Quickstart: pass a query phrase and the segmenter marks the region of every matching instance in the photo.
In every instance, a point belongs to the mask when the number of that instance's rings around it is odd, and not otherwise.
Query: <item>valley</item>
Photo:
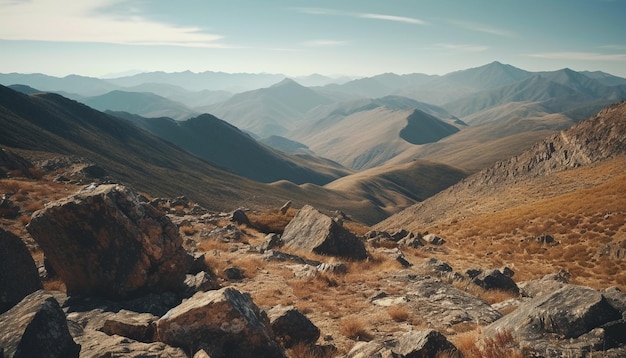
[[[31,309],[23,302],[56,301],[68,331],[68,353],[78,343],[81,357],[123,354],[186,357],[327,357],[426,356],[439,357],[622,356],[626,351],[623,335],[626,295],[626,79],[608,74],[567,69],[534,73],[495,61],[486,65],[442,75],[388,73],[359,79],[320,77],[289,78],[273,74],[179,73],[154,72],[110,79],[0,73],[0,224],[4,243],[17,237],[33,260],[39,284],[0,312],[0,322],[16,322],[15,311]],[[13,355],[15,331],[0,333],[0,348]],[[286,334],[277,323],[286,306],[296,310]],[[135,333],[143,318],[155,332]],[[182,330],[169,320],[189,319]],[[209,309],[230,310],[224,318]],[[197,317],[220,317],[210,323]],[[527,322],[554,322],[534,327]]]

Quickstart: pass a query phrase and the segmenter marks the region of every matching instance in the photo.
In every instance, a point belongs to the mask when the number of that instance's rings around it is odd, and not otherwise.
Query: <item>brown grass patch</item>
[[[409,310],[404,306],[396,305],[395,306],[391,306],[386,309],[388,310],[386,310],[388,314],[394,321],[399,322],[403,322],[408,320],[410,315],[410,314]]]
[[[251,213],[248,214],[248,218],[252,226],[261,232],[266,233],[276,233],[283,234],[284,229],[297,213],[297,209],[289,208],[285,214],[282,214],[280,210],[276,209],[267,211]]]
[[[187,236],[191,236],[196,234],[199,230],[195,226],[191,225],[184,225],[180,227],[179,231],[183,234]]]
[[[487,338],[480,338],[480,329],[466,332],[451,337],[451,341],[466,358],[499,358],[503,357],[512,358],[522,358],[524,355],[516,342],[510,332],[506,331],[498,332],[495,336]]]
[[[349,316],[340,320],[340,333],[344,336],[350,339],[358,341],[369,341],[373,339],[373,335],[368,328],[367,322],[360,317],[356,316]]]
[[[59,279],[56,279],[52,280],[46,280],[42,282],[43,288],[45,290],[56,291],[60,291],[64,292],[66,291],[66,287],[64,282]]]

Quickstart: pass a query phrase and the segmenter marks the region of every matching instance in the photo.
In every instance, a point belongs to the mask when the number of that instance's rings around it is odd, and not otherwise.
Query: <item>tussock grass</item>
[[[450,338],[451,341],[463,355],[466,358],[500,358],[504,357],[511,358],[520,358],[524,357],[523,351],[519,348],[517,343],[514,339],[510,332],[506,331],[498,332],[495,336],[487,338],[481,338],[481,330],[479,329],[458,334]]]
[[[341,334],[350,339],[357,341],[369,341],[373,339],[373,334],[369,331],[368,324],[364,319],[358,316],[349,316],[340,320],[339,324]]]
[[[252,226],[261,232],[266,233],[277,233],[282,234],[286,226],[297,213],[297,209],[289,208],[285,214],[283,215],[279,209],[275,209],[266,211],[251,213],[247,215]]]

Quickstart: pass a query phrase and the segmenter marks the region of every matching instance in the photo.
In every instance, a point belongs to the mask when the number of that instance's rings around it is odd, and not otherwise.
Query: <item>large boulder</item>
[[[40,290],[27,296],[14,307],[0,316],[0,346],[4,351],[5,356],[15,358],[41,357],[52,358],[78,357],[81,347],[75,343],[69,331],[65,315],[56,299],[44,291]]]
[[[183,348],[187,351],[206,346],[210,347],[212,357],[285,357],[284,353],[280,347],[274,340],[274,336],[268,319],[253,302],[249,294],[242,293],[231,287],[227,287],[216,291],[202,292],[197,293],[189,299],[171,310],[157,321],[157,336],[159,340],[167,344]]]
[[[331,218],[321,213],[309,205],[307,205],[302,208],[285,228],[282,238],[284,243],[284,247],[292,250],[313,252],[317,254],[342,257],[357,260],[362,260],[368,257],[364,244],[353,234],[344,228]]]
[[[517,285],[514,280],[510,277],[504,274],[499,270],[488,270],[481,273],[477,276],[473,278],[472,282],[486,290],[500,290],[509,292],[515,294],[519,294],[519,289]]]
[[[486,335],[494,335],[500,331],[509,331],[519,341],[548,340],[562,338],[570,339],[579,337],[590,332],[595,329],[610,322],[620,320],[622,316],[621,312],[612,306],[600,292],[588,287],[573,285],[567,285],[552,293],[540,296],[523,303],[513,312],[501,319],[488,326],[485,330]]]
[[[113,185],[89,186],[74,195],[49,204],[43,209],[34,213],[27,229],[42,248],[54,269],[66,285],[68,293],[102,296],[115,299],[124,298],[148,292],[160,292],[181,287],[191,259],[182,246],[182,241],[177,228],[167,216],[150,205],[139,201],[136,193],[122,185]]]
[[[408,332],[401,336],[396,347],[393,350],[396,355],[400,357],[414,358],[423,357],[434,358],[445,354],[449,357],[454,357],[461,356],[456,347],[451,343],[447,339],[444,335],[437,331],[431,329],[429,330],[421,330]]]
[[[298,343],[314,344],[320,336],[320,330],[302,313],[292,306],[284,306],[280,305],[274,307],[268,311],[269,320],[273,331],[282,343],[285,348],[289,348]]]
[[[27,248],[20,238],[15,235],[0,228],[0,313],[4,313],[20,301],[29,294],[42,288],[37,268]]]

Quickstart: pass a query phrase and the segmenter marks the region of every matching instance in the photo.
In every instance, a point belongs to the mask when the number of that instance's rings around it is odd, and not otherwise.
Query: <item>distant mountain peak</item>
[[[287,86],[301,86],[299,83],[294,80],[290,78],[286,77],[281,81],[269,87],[271,88]]]

